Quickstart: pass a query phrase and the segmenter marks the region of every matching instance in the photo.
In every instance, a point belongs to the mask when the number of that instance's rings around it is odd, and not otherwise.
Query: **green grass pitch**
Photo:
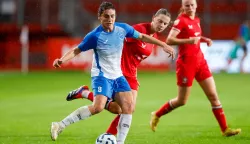
[[[185,106],[175,110],[171,113],[162,117],[159,124],[156,132],[151,131],[149,125],[150,115],[151,111],[156,110],[169,99],[175,97],[177,90],[175,77],[175,73],[138,73],[141,86],[139,90],[136,109],[134,114],[131,128],[125,144],[250,144],[250,75],[230,74],[214,74],[218,92],[226,114],[229,125],[232,127],[242,128],[242,133],[237,136],[228,138],[222,137],[219,128],[211,110],[210,104],[197,83],[195,82],[188,102]],[[77,100],[68,102],[64,99],[69,91],[78,87],[83,84],[90,85],[90,77],[88,73],[78,72],[58,72],[33,72],[27,75],[23,75],[18,73],[0,73],[0,144],[94,144],[97,137],[104,132],[115,115],[105,111],[88,119],[69,126],[61,134],[55,142],[50,139],[49,129],[52,121],[59,121],[76,109],[81,106],[92,104],[87,100]]]

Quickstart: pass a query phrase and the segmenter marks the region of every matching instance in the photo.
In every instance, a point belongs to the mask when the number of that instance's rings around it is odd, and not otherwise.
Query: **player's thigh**
[[[103,110],[106,104],[108,98],[106,96],[102,95],[96,95],[92,105],[93,105],[95,109],[99,112]]]
[[[115,96],[115,100],[119,106],[120,106],[123,113],[132,113],[134,109],[133,99],[132,92],[130,91],[126,92],[117,92]]]
[[[124,76],[129,84],[130,88],[134,90],[138,91],[139,85],[140,85],[136,77],[134,77]]]
[[[136,105],[137,95],[138,94],[137,90],[134,90],[132,89],[133,103],[134,107]]]
[[[183,60],[179,59],[178,58],[176,65],[176,73],[177,81],[177,85],[181,87],[188,87],[192,86],[193,81],[195,76],[196,68],[196,64],[194,63],[187,63],[188,59],[184,62]]]
[[[218,100],[218,96],[217,94],[215,82],[213,77],[212,76],[204,80],[199,82],[199,84],[210,101],[216,100],[214,101]]]
[[[139,83],[136,77],[132,77],[124,76],[129,84],[130,87],[132,91],[133,99],[133,105],[135,106],[136,105],[137,93],[139,87]]]
[[[98,95],[102,95],[107,97],[109,99],[113,98],[112,97],[113,92],[114,88],[113,90],[114,81],[101,76],[95,76],[97,77],[92,77],[92,87],[95,98]]]
[[[123,76],[118,78],[115,81],[115,83],[114,90],[116,94],[115,95],[115,100],[120,106],[123,111],[125,110],[126,111],[130,111],[133,105],[133,97],[130,86],[129,85],[126,79]]]
[[[199,82],[200,82],[212,76],[212,74],[205,59],[201,60],[201,61],[198,67],[197,68],[196,74],[195,75],[195,79]]]

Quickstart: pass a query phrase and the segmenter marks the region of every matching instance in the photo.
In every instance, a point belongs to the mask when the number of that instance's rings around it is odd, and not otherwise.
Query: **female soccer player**
[[[203,90],[206,95],[212,106],[212,110],[218,122],[222,132],[223,136],[231,136],[236,135],[240,133],[241,129],[233,129],[229,128],[226,122],[226,118],[217,94],[216,89],[215,83],[206,61],[202,52],[200,48],[200,39],[207,43],[208,47],[212,45],[211,39],[203,37],[200,25],[200,21],[198,17],[195,16],[197,5],[196,0],[182,0],[182,11],[179,16],[175,21],[167,39],[167,43],[171,45],[179,45],[179,52],[178,57],[176,63],[176,69],[178,90],[178,94],[176,98],[170,100],[166,103],[159,109],[152,113],[150,124],[152,130],[155,131],[157,125],[160,117],[181,106],[185,105],[187,101],[191,91],[192,85],[194,78],[195,78]]]
[[[120,65],[124,39],[130,37],[161,46],[165,52],[169,53],[172,57],[174,53],[173,48],[169,46],[165,43],[156,39],[145,34],[140,33],[132,27],[127,24],[123,23],[115,23],[116,16],[116,12],[114,7],[112,3],[108,2],[103,2],[100,6],[98,10],[98,18],[102,24],[96,28],[86,35],[84,39],[76,48],[72,49],[59,59],[57,59],[53,62],[54,67],[59,67],[65,62],[71,59],[83,51],[93,49],[94,53],[93,57],[94,57],[91,71],[92,85],[94,93],[95,98],[93,104],[88,106],[84,106],[79,108],[73,112],[61,121],[57,122],[52,122],[51,129],[51,136],[52,140],[56,140],[58,136],[66,126],[87,118],[91,116],[99,113],[103,110],[108,98],[111,98],[115,92],[114,98],[121,109],[121,119],[119,122],[117,140],[117,144],[123,144],[125,140],[129,130],[132,119],[133,105],[132,93],[128,83],[124,76],[122,75],[122,71]]]
[[[135,107],[135,105],[137,96],[137,92],[139,87],[139,83],[137,79],[137,68],[141,61],[145,59],[151,54],[152,50],[152,49],[155,45],[143,42],[135,39],[129,38],[127,38],[124,44],[123,52],[122,57],[121,66],[123,74],[128,82],[132,90],[133,98],[133,103]],[[154,15],[152,19],[152,22],[148,23],[142,23],[134,25],[133,26],[136,30],[140,32],[140,33],[147,34],[155,38],[159,38],[159,33],[163,32],[167,27],[170,23],[171,17],[167,10],[165,9],[159,9]],[[82,86],[80,88],[70,92],[68,96],[67,95],[67,100],[72,100],[78,98],[86,98],[93,101],[93,93],[89,91],[87,86]],[[120,117],[118,114],[111,124],[107,132],[112,134],[115,135],[117,134],[117,127]],[[107,105],[106,109],[113,113],[121,113],[121,109],[119,107],[116,103],[117,102],[109,102]]]

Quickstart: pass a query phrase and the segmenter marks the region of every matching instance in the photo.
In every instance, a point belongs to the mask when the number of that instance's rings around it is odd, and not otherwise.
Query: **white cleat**
[[[58,135],[62,132],[64,128],[61,126],[60,125],[58,122],[52,122],[51,127],[51,139],[54,141],[57,139]]]

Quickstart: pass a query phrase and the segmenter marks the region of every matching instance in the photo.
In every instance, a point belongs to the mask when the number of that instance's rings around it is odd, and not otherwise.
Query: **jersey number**
[[[98,88],[98,92],[102,92],[102,87],[99,86]]]

